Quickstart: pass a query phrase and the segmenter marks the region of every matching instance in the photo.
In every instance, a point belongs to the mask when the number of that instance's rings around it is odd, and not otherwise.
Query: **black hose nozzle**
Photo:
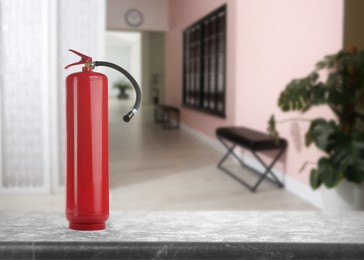
[[[135,112],[133,110],[129,112],[125,115],[124,116],[123,118],[124,122],[128,122],[132,119],[131,118],[137,113]]]

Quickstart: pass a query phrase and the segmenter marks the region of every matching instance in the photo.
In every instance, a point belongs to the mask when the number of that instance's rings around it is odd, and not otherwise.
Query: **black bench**
[[[156,105],[155,108],[155,123],[162,123],[164,129],[173,129],[171,128],[179,129],[180,119],[179,109],[176,107],[168,105]],[[173,121],[170,119],[174,118],[174,124]]]
[[[218,164],[218,168],[254,192],[265,178],[277,184],[280,188],[284,188],[283,184],[272,171],[272,168],[282,155],[286,149],[287,145],[287,140],[280,138],[276,144],[270,135],[243,127],[223,127],[217,129],[216,132],[217,137],[227,150],[227,153],[222,158]],[[260,175],[260,177],[254,185],[249,184],[237,176],[222,165],[229,155],[233,155],[240,163],[243,167],[247,168]],[[238,155],[234,151],[235,146],[239,146],[247,149],[251,151],[255,157],[263,166],[266,170],[262,173],[246,165]],[[269,165],[268,165],[259,157],[258,152],[267,151],[269,150],[278,150],[278,152]],[[228,145],[227,141],[231,142],[233,144]],[[272,178],[267,178],[269,173]]]

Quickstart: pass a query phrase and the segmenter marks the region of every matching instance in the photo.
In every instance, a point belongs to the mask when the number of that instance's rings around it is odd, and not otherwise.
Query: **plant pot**
[[[344,180],[336,188],[330,189],[323,187],[321,189],[324,206],[324,210],[333,211],[347,211],[364,210],[364,184],[359,185],[348,181]]]
[[[117,96],[118,99],[128,99],[129,97],[129,95],[125,93],[119,93]]]

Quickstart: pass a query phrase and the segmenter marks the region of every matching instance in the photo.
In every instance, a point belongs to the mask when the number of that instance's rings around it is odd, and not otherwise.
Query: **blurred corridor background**
[[[130,72],[141,85],[143,96],[142,108],[129,124],[124,124],[122,117],[134,103],[133,89],[127,89],[128,99],[118,99],[119,91],[112,86],[119,81],[119,73],[97,68],[109,78],[110,210],[163,210],[167,209],[200,210],[316,210],[324,208],[321,191],[312,191],[309,185],[309,167],[300,174],[299,169],[305,161],[316,161],[321,153],[313,147],[306,149],[301,141],[308,124],[293,122],[282,126],[281,134],[290,141],[289,148],[283,160],[277,163],[276,173],[285,183],[285,189],[280,189],[268,182],[263,182],[257,193],[252,193],[218,170],[216,166],[224,151],[215,136],[216,127],[242,125],[266,132],[267,122],[273,112],[281,117],[282,113],[277,107],[277,100],[280,92],[291,79],[303,76],[324,56],[355,44],[364,48],[363,17],[357,12],[364,9],[363,1],[357,0],[278,0],[274,1],[254,0],[61,0],[0,0],[0,210],[41,211],[64,210],[65,158],[65,77],[72,72],[80,71],[81,67],[63,68],[79,59],[67,49],[75,49],[98,60],[104,60],[118,64]],[[216,116],[183,106],[183,32],[187,27],[222,5],[226,5],[226,21],[225,116]],[[169,104],[179,108],[181,115],[181,129],[166,130],[154,122],[154,108],[155,104]],[[306,116],[332,116],[326,108],[319,108]],[[240,174],[253,183],[257,177],[246,169]],[[254,161],[248,152],[242,151],[243,158],[254,165]],[[230,160],[230,167],[239,168],[235,160]],[[137,11],[135,16],[127,16],[130,10]]]

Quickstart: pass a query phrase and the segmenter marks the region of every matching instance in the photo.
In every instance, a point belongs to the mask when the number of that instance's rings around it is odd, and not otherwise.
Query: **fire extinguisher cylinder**
[[[66,217],[69,222],[69,228],[76,230],[84,230],[88,231],[105,229],[105,223],[109,216],[109,196],[108,139],[108,90],[107,77],[103,74],[92,71],[96,66],[105,66],[115,69],[127,77],[134,87],[136,94],[136,100],[132,109],[123,118],[125,122],[129,122],[132,117],[137,113],[141,102],[141,93],[139,85],[131,75],[124,69],[115,64],[102,61],[92,61],[92,58],[73,50],[70,50],[81,57],[81,61],[70,64],[66,68],[76,65],[84,64],[82,71],[68,75],[66,79],[66,141],[67,163],[66,186]]]

